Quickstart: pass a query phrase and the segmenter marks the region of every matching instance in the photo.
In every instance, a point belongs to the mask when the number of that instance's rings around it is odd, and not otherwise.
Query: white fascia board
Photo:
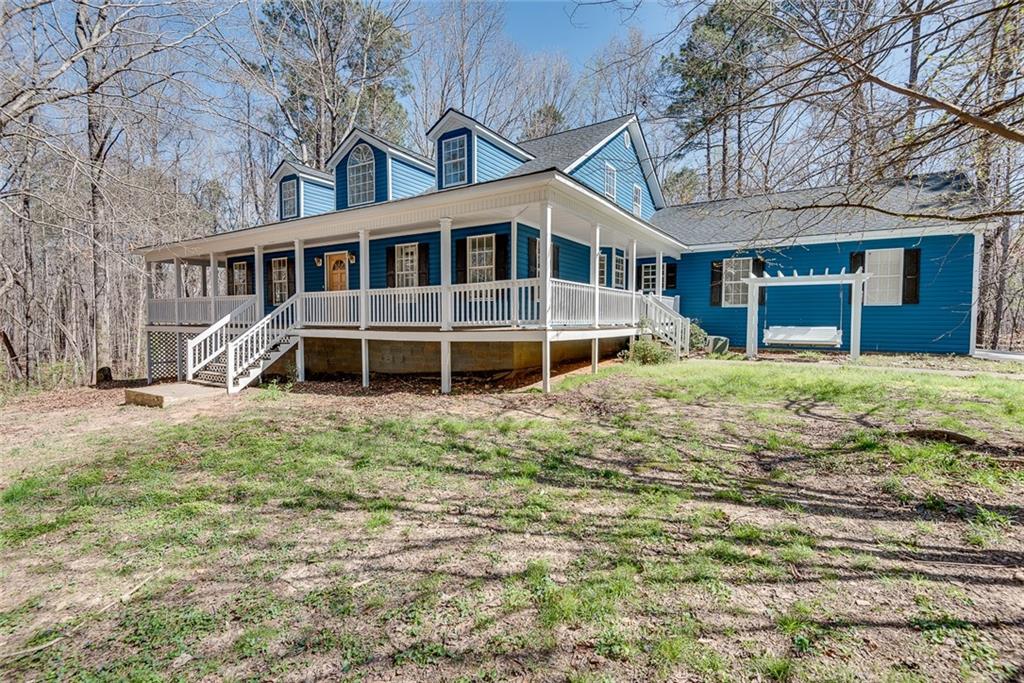
[[[270,177],[271,182],[276,183],[285,175],[290,174],[297,175],[303,179],[331,186],[333,189],[334,183],[333,178],[331,180],[312,175],[297,168],[288,161],[284,161],[279,164],[277,169]],[[291,173],[284,173],[288,171]]]
[[[476,136],[483,137],[503,150],[525,162],[536,158],[517,145],[503,138],[475,121],[455,111],[450,111],[433,126],[427,135],[427,139],[435,144],[441,135],[451,130],[464,127],[473,132]]]
[[[740,242],[726,242],[695,245],[686,250],[695,253],[727,250],[732,251],[745,250],[774,249],[804,245],[881,240],[942,235],[972,234],[978,230],[978,225],[950,222],[946,222],[919,227],[885,230],[872,230],[816,235],[799,236],[774,240],[760,240]]]
[[[634,149],[637,149],[636,142],[638,139],[642,147],[637,151],[641,166],[649,188],[652,192],[655,209],[660,209],[665,207],[664,195],[651,160],[648,147],[637,119],[634,115],[582,155],[566,167],[566,173],[570,173],[592,156],[596,152],[617,137],[625,130],[629,130]]]

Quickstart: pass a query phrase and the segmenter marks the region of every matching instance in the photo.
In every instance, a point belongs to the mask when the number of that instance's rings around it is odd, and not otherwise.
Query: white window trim
[[[444,188],[460,186],[468,183],[468,135],[461,135],[443,140],[441,146],[441,176]],[[447,164],[456,162],[459,159],[446,160],[446,148],[449,144],[453,144],[461,139],[463,147],[461,159],[462,161],[462,177],[461,181],[453,182],[448,182],[446,168]]]
[[[737,281],[731,281],[727,280],[727,276],[730,270],[729,264],[733,262],[739,262],[746,261],[747,265],[746,272],[741,277],[751,277],[753,266],[753,257],[740,257],[736,258],[723,259],[722,264],[722,307],[740,308],[748,306],[747,297],[749,296],[747,283],[737,280],[742,284],[744,295],[744,301],[741,303],[729,303],[727,295],[728,288],[727,283]]]
[[[643,207],[642,192],[643,192],[642,187],[638,184],[634,184],[632,198],[632,211],[634,215],[638,217],[641,216]]]
[[[630,149],[630,137],[628,129],[627,129],[622,132],[623,142],[624,146],[627,150]]]
[[[620,289],[626,289],[626,259],[624,255],[615,254],[613,265],[613,288]]]
[[[489,233],[487,234],[467,236],[466,253],[466,279],[467,283],[479,283],[494,282],[496,278],[496,233]],[[472,266],[472,256],[476,243],[483,242],[489,238],[491,241],[490,247],[491,257],[491,262],[489,266]],[[470,274],[474,271],[478,271],[489,272],[489,279],[481,280],[474,280]]]
[[[349,206],[358,206],[372,203],[376,200],[375,167],[375,157],[371,148],[365,143],[360,143],[354,147],[346,164],[347,196]],[[355,201],[353,198],[352,169],[354,168],[353,161],[356,152],[361,149],[365,149],[369,151],[369,162],[360,162],[354,166],[368,166],[369,168],[370,191],[369,198],[361,201]]]
[[[271,303],[278,306],[288,299],[288,257],[276,257],[271,260]],[[283,297],[278,300],[277,291],[278,293],[277,285],[283,285]],[[279,268],[283,263],[283,268],[279,269],[283,274],[282,278],[278,280]]]
[[[617,169],[609,162],[605,162],[604,177],[604,195],[610,199],[615,200],[617,193]]]
[[[298,180],[293,178],[282,182],[280,186],[281,196],[281,203],[280,207],[282,220],[298,217]],[[292,193],[291,200],[293,207],[291,212],[287,211],[286,206],[287,199],[285,189],[290,186]]]
[[[395,288],[413,287],[418,286],[419,268],[419,264],[418,251],[419,243],[414,242],[410,243],[396,244],[394,254],[395,262],[394,266],[395,276]],[[401,268],[404,262],[403,251],[411,246],[413,255],[412,262],[412,271],[407,271]],[[400,284],[400,280],[405,276],[412,275],[413,284]]]
[[[656,290],[658,285],[657,272],[657,263],[645,263],[641,265],[641,279],[640,283],[641,291],[648,292],[652,292]],[[645,286],[645,282],[650,278],[653,278],[653,282],[651,287]]]
[[[599,255],[599,261],[598,266],[599,276],[598,274],[599,285],[603,287],[606,286],[607,278],[607,268],[608,264],[607,259],[607,254],[602,251]]]
[[[248,295],[248,264],[244,261],[237,261],[232,264],[232,294],[236,296]],[[241,272],[241,278],[238,276]]]
[[[865,282],[865,294],[863,302],[864,306],[882,307],[889,306],[903,306],[903,286],[904,248],[886,248],[884,249],[873,249],[865,250],[864,268],[866,273],[871,273],[871,277]],[[890,273],[880,273],[877,263],[873,268],[869,262],[872,256],[882,256],[882,255],[895,257],[896,263],[896,272]],[[872,293],[876,297],[880,296],[877,290],[873,292],[872,283],[877,288],[878,284],[895,279],[895,296],[891,299],[880,301],[873,301]]]

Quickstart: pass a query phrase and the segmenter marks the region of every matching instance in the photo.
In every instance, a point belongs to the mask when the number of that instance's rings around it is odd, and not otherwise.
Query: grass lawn
[[[688,361],[664,367],[614,366],[596,376],[568,377],[555,393],[375,396],[330,396],[268,390],[247,391],[215,414],[165,421],[159,411],[110,413],[133,426],[75,438],[73,459],[49,461],[32,451],[53,446],[27,442],[2,455],[38,464],[0,488],[0,678],[85,680],[669,680],[853,681],[1018,680],[1024,673],[1024,446],[1024,382],[988,376],[960,377],[869,368]],[[2,419],[45,419],[22,411]]]

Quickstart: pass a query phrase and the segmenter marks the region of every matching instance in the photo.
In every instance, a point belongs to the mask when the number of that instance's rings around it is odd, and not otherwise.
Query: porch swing
[[[790,326],[768,325],[768,291],[764,292],[764,304],[763,345],[768,346],[802,346],[839,348],[843,341],[843,291],[845,287],[839,286],[839,321],[837,326]]]

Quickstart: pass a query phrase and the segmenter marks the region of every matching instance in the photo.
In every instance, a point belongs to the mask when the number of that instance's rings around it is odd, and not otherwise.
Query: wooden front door
[[[327,255],[327,291],[340,291],[348,289],[348,273],[349,257],[348,252],[343,252]]]

